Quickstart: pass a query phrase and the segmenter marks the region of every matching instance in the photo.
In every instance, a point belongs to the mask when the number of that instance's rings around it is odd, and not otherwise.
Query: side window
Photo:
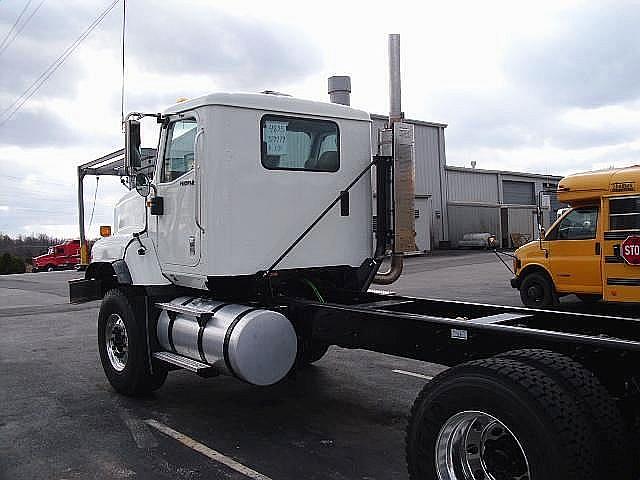
[[[169,124],[166,140],[166,144],[162,168],[161,179],[162,183],[170,182],[180,177],[192,169],[195,155],[194,148],[194,144],[197,127],[196,119],[183,119]]]
[[[640,229],[640,197],[627,197],[625,198],[610,199],[609,204],[609,209],[610,213],[609,218],[609,230],[631,230]]]
[[[325,153],[331,154],[337,152],[338,148],[337,147],[337,135],[333,133],[331,134],[325,135],[321,142],[320,147],[318,154],[318,157],[320,160]]]
[[[596,235],[598,216],[598,207],[585,207],[577,208],[567,214],[550,234],[545,238],[548,240],[576,240],[595,239]]]
[[[335,172],[339,169],[340,161],[338,125],[334,122],[323,120],[270,115],[264,115],[261,120],[261,162],[265,168],[275,170],[291,170]]]

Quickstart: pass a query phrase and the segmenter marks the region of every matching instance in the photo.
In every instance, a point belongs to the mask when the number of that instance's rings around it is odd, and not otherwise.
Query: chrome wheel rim
[[[107,319],[105,333],[106,348],[110,364],[118,372],[123,371],[127,363],[128,357],[128,337],[126,327],[123,320],[119,314],[111,314]]]
[[[521,443],[509,428],[499,420],[491,415],[480,411],[463,411],[449,418],[442,427],[437,439],[435,449],[436,472],[439,480],[531,480],[528,461]]]

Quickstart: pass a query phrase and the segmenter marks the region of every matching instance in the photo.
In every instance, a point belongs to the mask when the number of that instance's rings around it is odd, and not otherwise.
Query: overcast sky
[[[244,1],[225,2],[198,0],[165,1],[129,0],[127,18],[126,110],[161,111],[182,96],[192,98],[212,92],[278,90],[308,99],[327,100],[326,78],[334,73],[352,75],[352,105],[374,113],[388,112],[387,33],[402,34],[403,109],[409,118],[445,123],[447,164],[469,166],[474,159],[479,167],[562,175],[572,172],[638,163],[640,136],[640,2],[555,1],[517,2],[358,2]],[[0,231],[13,235],[32,232],[77,237],[76,165],[122,147],[120,128],[121,42],[122,7],[120,3],[12,119],[0,127]],[[32,0],[21,21],[41,6],[8,47],[0,51],[0,113],[10,106],[112,1],[106,0]],[[101,224],[111,224],[113,204],[124,191],[112,177],[100,179],[91,233]],[[8,33],[28,0],[0,0],[0,41]],[[96,180],[86,179],[87,224],[91,213]],[[157,139],[147,130],[143,143],[154,147]]]

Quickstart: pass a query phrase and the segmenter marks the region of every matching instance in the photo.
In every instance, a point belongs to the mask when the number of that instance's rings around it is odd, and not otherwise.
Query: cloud
[[[640,4],[636,2],[619,1],[596,3],[592,5],[583,5],[565,12],[555,23],[563,25],[545,37],[515,39],[505,59],[505,73],[540,101],[557,106],[570,106],[593,107],[636,99],[640,93],[640,40],[638,32],[640,21]]]
[[[258,90],[277,87],[293,80],[299,81],[321,68],[322,56],[317,46],[307,39],[303,30],[290,25],[264,23],[254,19],[234,16],[200,2],[178,7],[174,4],[162,2],[154,4],[154,16],[150,19],[143,13],[150,7],[141,3],[132,6],[131,16],[132,22],[127,42],[128,52],[132,57],[131,61],[148,71],[165,75],[198,75],[207,76],[226,90]]]
[[[345,73],[353,74],[354,105],[373,111],[386,111],[386,49],[384,31],[395,24],[403,39],[403,106],[409,117],[449,123],[446,133],[446,152],[448,164],[466,164],[477,159],[479,167],[530,171],[553,174],[632,162],[640,151],[640,57],[640,36],[634,34],[640,19],[640,3],[541,2],[526,7],[516,2],[453,5],[446,2],[424,3],[409,16],[375,7],[363,10],[356,5],[330,1],[311,13],[291,0],[282,0],[277,7],[263,1],[226,3],[205,1],[155,2],[144,0],[128,2],[126,110],[160,111],[181,96],[194,97],[216,91],[257,91],[269,89],[291,92],[304,98],[326,99],[326,76]],[[0,207],[0,230],[22,233],[26,225],[38,232],[73,226],[77,215],[75,201],[75,166],[121,146],[120,119],[120,47],[121,9],[115,9],[0,133]],[[108,0],[68,0],[64,2],[47,2],[0,59],[0,111],[10,103],[67,47],[108,4]],[[116,179],[101,179],[93,225],[111,222],[113,200],[123,192]],[[0,1],[0,36],[10,27],[25,2]],[[87,206],[91,205],[95,183],[86,181]],[[23,175],[36,180],[23,185],[20,180]],[[154,143],[145,129],[145,145]],[[430,19],[429,29],[423,28],[426,16]],[[335,7],[345,14],[336,18]]]
[[[8,48],[0,55],[0,69],[3,73],[0,77],[0,106],[4,109],[36,80],[54,60],[58,58],[86,27],[96,15],[95,6],[88,2],[77,2],[70,4],[59,2],[48,2],[40,9]],[[44,93],[53,94],[57,97],[72,97],[76,92],[77,81],[85,75],[85,68],[73,54],[63,64],[64,73],[58,71],[50,77],[43,88]],[[0,30],[3,34],[9,30],[23,5],[14,1],[12,11],[0,15]],[[29,12],[36,7],[32,6]]]
[[[9,123],[8,121],[1,130],[0,143],[11,145],[20,145],[24,147],[32,147],[57,145],[61,146],[77,140],[79,136],[69,126],[63,117],[49,111],[42,109],[38,111],[24,109],[18,112]]]

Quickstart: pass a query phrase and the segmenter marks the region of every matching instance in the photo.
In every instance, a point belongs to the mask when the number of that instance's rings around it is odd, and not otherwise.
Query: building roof
[[[199,107],[213,105],[226,106],[280,112],[284,114],[304,114],[325,117],[338,118],[370,122],[370,117],[367,112],[346,106],[332,103],[306,100],[283,95],[273,94],[241,93],[214,93],[208,95],[178,103],[165,110],[165,114],[179,113]]]
[[[475,173],[496,174],[525,177],[540,179],[545,179],[550,180],[559,181],[563,178],[562,176],[552,175],[538,174],[526,172],[519,172],[499,170],[495,170],[474,168],[455,166],[451,166],[447,165],[445,170],[453,171],[468,172]]]
[[[428,126],[433,127],[441,128],[445,128],[449,125],[445,123],[431,122],[426,121],[411,119],[404,119],[403,122],[410,123],[416,125]],[[376,120],[387,120],[389,116],[378,114],[370,114],[371,119]]]

